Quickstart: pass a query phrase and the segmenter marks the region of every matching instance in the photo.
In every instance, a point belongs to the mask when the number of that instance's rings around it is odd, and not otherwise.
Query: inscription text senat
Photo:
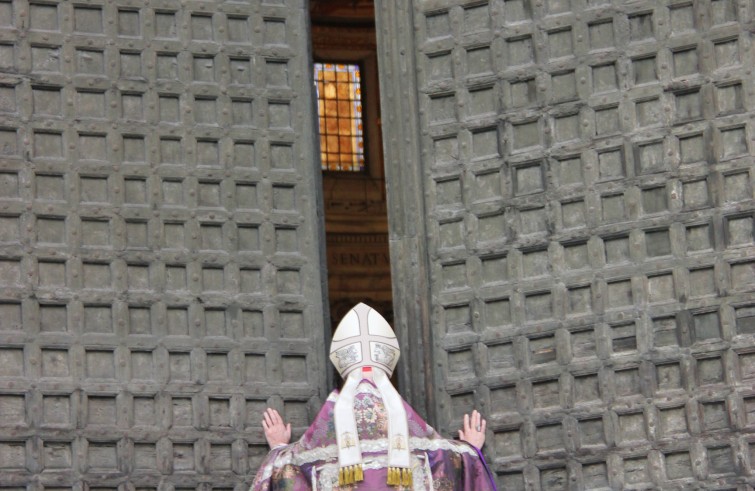
[[[389,253],[375,252],[349,253],[341,252],[343,253],[330,253],[330,260],[331,264],[354,266],[372,266],[390,264]]]

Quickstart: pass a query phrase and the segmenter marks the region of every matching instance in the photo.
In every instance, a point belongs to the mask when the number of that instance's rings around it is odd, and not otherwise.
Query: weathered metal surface
[[[314,149],[307,9],[301,0],[274,0],[245,2],[142,0],[69,2],[0,0],[0,485],[21,489],[244,489],[267,450],[259,423],[262,408],[275,405],[299,429],[307,425],[325,390],[323,300],[319,166]]]
[[[753,3],[730,0],[691,2],[512,1],[418,1],[379,3],[377,18],[396,312],[396,323],[412,357],[403,359],[403,379],[411,399],[449,435],[459,426],[461,415],[477,405],[490,420],[486,452],[504,489],[683,489],[699,486],[724,489],[747,489],[755,483],[754,359],[755,284],[753,127],[755,84],[752,69]]]

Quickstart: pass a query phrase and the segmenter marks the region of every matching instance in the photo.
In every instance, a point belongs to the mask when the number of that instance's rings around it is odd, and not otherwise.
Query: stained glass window
[[[333,171],[363,171],[365,166],[361,92],[360,66],[351,64],[315,63],[314,68],[316,90],[318,101],[318,112],[322,169]]]

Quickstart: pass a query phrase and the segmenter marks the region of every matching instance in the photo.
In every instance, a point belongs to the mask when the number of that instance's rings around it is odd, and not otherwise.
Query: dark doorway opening
[[[360,169],[336,170],[326,164],[323,170],[323,197],[324,205],[331,329],[335,328],[345,313],[358,302],[365,302],[380,312],[393,325],[393,309],[390,267],[386,194],[381,133],[374,3],[372,0],[311,0],[310,5],[313,56],[315,63],[358,66],[361,101],[361,133],[365,165]],[[321,152],[332,152],[336,142],[321,139]],[[317,110],[322,111],[324,107],[321,102]]]

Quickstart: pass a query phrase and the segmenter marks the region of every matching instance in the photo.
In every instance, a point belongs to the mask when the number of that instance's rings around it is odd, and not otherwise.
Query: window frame
[[[312,76],[314,88],[315,102],[316,126],[318,130],[317,136],[318,148],[320,159],[320,168],[323,174],[341,177],[356,176],[370,176],[371,158],[369,149],[370,140],[369,142],[368,119],[367,117],[368,109],[366,102],[367,92],[365,81],[365,59],[361,57],[357,59],[345,59],[338,57],[314,56],[312,62]],[[319,122],[320,117],[319,108],[319,101],[317,89],[317,81],[315,77],[315,64],[352,65],[359,67],[359,74],[361,114],[362,131],[363,165],[361,169],[355,170],[337,170],[324,168],[322,157],[321,136]]]

